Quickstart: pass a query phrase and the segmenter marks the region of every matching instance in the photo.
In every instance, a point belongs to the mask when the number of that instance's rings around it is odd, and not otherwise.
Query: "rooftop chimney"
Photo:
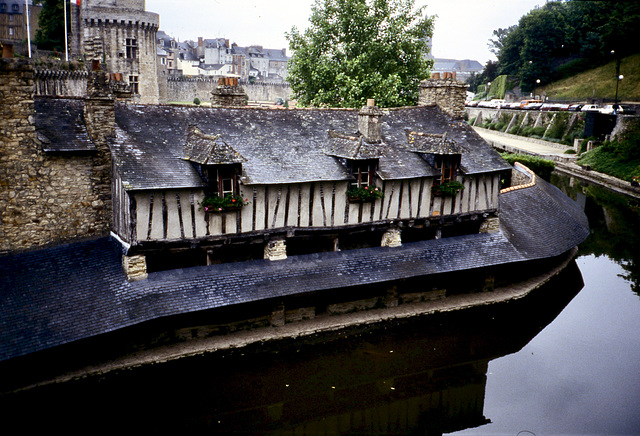
[[[422,81],[419,86],[419,104],[431,104],[435,103],[442,111],[455,118],[463,118],[465,110],[464,104],[466,97],[467,84],[457,81],[454,74],[450,73],[444,73],[445,79],[440,79],[439,73],[433,73],[431,79],[427,79]]]
[[[381,109],[376,106],[374,99],[367,99],[367,105],[360,110],[358,114],[358,130],[366,142],[371,143],[378,143],[382,141],[382,131],[381,120],[383,113]]]

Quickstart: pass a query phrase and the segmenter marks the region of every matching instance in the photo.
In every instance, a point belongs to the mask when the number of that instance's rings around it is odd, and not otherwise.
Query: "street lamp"
[[[536,88],[540,84],[541,80],[540,79],[536,79],[536,87],[535,87],[534,88],[534,94],[533,96],[535,100],[536,97]]]
[[[617,76],[616,87],[614,103],[617,107],[618,95],[618,88],[620,80],[622,80],[624,76],[621,74]]]

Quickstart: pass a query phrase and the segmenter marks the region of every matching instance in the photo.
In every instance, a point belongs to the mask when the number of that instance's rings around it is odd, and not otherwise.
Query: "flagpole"
[[[67,10],[66,6],[67,0],[63,0],[64,10],[64,26],[65,46],[65,59],[68,63],[69,58],[68,57],[68,47],[67,26]]]
[[[28,49],[28,55],[30,59],[32,57],[31,50],[30,29],[30,21],[28,4],[28,0],[25,0],[26,16],[27,31]]]

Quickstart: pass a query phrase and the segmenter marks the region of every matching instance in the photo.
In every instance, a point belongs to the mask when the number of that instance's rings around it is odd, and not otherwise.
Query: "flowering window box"
[[[205,197],[200,204],[201,208],[207,213],[222,213],[240,210],[244,205],[248,204],[248,199],[243,199],[242,196],[236,195],[236,196],[228,194],[222,197],[217,195]]]
[[[436,184],[433,185],[432,190],[433,195],[438,196],[444,196],[455,197],[458,193],[464,189],[463,184],[457,181],[444,182],[446,183]]]
[[[372,202],[378,199],[383,198],[384,194],[382,190],[375,186],[364,185],[360,187],[353,186],[347,190],[347,196],[350,202],[357,203]]]

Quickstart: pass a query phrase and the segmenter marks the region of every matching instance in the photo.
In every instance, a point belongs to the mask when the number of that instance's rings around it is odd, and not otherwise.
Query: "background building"
[[[157,103],[159,99],[156,39],[159,22],[159,15],[151,12],[145,12],[145,0],[84,0],[80,7],[71,6],[71,28],[70,32],[71,50],[76,57],[84,57],[89,60],[99,60],[104,63],[107,71],[122,74],[126,83],[130,85],[136,99],[143,103]]]

